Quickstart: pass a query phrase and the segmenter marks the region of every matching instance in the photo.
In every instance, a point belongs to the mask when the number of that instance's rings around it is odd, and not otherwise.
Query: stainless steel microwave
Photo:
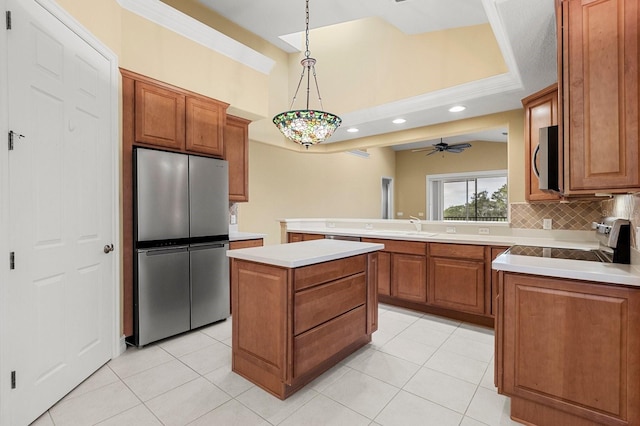
[[[539,181],[539,189],[546,192],[561,192],[561,180],[562,171],[560,168],[560,151],[561,147],[558,135],[558,125],[544,127],[539,129],[539,144],[535,151],[532,160],[532,167]]]

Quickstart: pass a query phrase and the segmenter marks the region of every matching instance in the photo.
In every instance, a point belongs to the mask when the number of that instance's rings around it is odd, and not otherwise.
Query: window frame
[[[507,181],[507,188],[509,187],[508,170],[504,169],[494,170],[468,172],[464,172],[440,174],[426,175],[426,204],[427,220],[440,221],[450,223],[497,223],[504,224],[510,222],[509,209],[507,209],[507,221],[487,221],[465,220],[444,220],[444,199],[443,184],[446,182],[452,182],[472,179],[498,177],[504,177]],[[438,185],[438,191],[432,191],[433,186]],[[509,205],[508,194],[507,195],[507,205]]]

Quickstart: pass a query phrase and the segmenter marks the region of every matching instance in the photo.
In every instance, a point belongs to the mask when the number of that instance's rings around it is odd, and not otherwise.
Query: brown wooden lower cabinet
[[[363,242],[381,243],[385,245],[385,250],[378,252],[378,295],[381,302],[487,326],[493,327],[492,308],[492,290],[490,247],[481,245],[442,243],[432,243],[398,240],[362,238]],[[500,247],[495,256],[506,248]]]
[[[359,348],[371,341],[371,335],[377,328],[377,253],[370,253],[293,269],[236,259],[232,259],[233,320],[232,345],[232,370],[236,372],[279,398],[284,399]]]
[[[429,293],[429,300],[433,305],[465,312],[477,314],[485,314],[486,310],[485,303],[485,250],[483,246],[475,245],[432,243],[429,247],[430,260],[428,285]]]
[[[380,243],[385,245],[385,249],[378,253],[378,287],[380,295],[393,297],[395,299],[419,303],[427,303],[426,283],[427,271],[426,243],[422,242],[379,239],[362,238],[362,242]]]
[[[499,392],[511,397],[511,414],[513,419],[531,425],[593,426],[598,425],[640,425],[640,288],[631,288],[574,280],[501,272],[498,314],[496,320],[497,334],[496,375]]]
[[[263,246],[263,238],[258,238],[256,239],[230,241],[229,246],[229,250],[232,250],[245,248],[258,247]],[[231,260],[229,260],[230,266],[229,272],[230,274],[229,280],[230,286],[230,300],[229,302],[231,306],[230,309],[230,313],[232,313],[232,306],[231,302],[232,298],[232,293],[233,289],[231,284],[232,282],[232,276],[231,278],[232,271],[231,264]]]

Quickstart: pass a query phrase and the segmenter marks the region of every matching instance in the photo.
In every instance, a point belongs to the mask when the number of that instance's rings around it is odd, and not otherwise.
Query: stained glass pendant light
[[[306,109],[302,110],[292,110],[280,113],[273,118],[273,122],[286,137],[294,142],[303,145],[308,149],[309,146],[323,142],[332,135],[335,130],[340,126],[342,120],[336,115],[325,111],[309,109],[310,80],[312,74],[314,80],[321,110],[323,109],[322,102],[318,86],[315,68],[316,59],[310,57],[309,42],[309,0],[306,0],[306,29],[305,36],[306,44],[305,57],[301,62],[303,70],[290,107],[292,109],[302,82],[306,74],[306,81],[307,85],[306,94]]]

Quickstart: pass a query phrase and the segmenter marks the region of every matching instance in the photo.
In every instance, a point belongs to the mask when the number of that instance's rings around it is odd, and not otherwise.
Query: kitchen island
[[[285,399],[322,373],[371,340],[371,335],[377,328],[377,251],[384,248],[383,244],[330,240],[317,240],[297,243],[266,246],[228,251],[227,255],[232,259],[232,370],[281,399]]]

